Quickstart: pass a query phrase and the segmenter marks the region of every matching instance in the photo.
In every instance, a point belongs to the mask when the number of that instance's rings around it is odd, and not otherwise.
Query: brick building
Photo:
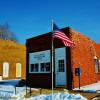
[[[82,86],[97,82],[98,81],[100,81],[100,44],[98,44],[87,37],[86,36],[74,31],[74,30],[68,27],[64,28],[62,30],[70,39],[76,43],[76,45],[72,47],[65,47],[61,40],[55,38],[54,42],[55,54],[55,58],[54,75],[54,87],[61,86],[65,86],[69,89],[71,89],[77,87],[78,87],[78,76],[75,75],[75,72],[76,68],[80,68],[81,70],[80,81],[80,85]],[[33,87],[41,87],[50,88],[52,83],[52,78],[51,55],[51,32],[44,34],[39,36],[28,39],[27,38],[26,45],[27,49],[26,60],[27,67],[26,68],[26,73],[27,85]]]
[[[26,79],[26,49],[25,45],[18,44],[12,41],[6,40],[0,40],[0,80],[11,79]]]

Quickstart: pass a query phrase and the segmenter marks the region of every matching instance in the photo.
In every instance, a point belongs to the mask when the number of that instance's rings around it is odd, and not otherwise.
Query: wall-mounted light
[[[95,57],[94,55],[94,59],[97,59],[96,55]]]

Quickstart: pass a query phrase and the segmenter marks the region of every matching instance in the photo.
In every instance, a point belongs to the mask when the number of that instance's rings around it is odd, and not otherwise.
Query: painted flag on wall
[[[53,38],[56,38],[61,39],[65,46],[70,47],[74,45],[74,42],[69,39],[65,34],[65,33],[60,30],[54,22],[53,25]]]

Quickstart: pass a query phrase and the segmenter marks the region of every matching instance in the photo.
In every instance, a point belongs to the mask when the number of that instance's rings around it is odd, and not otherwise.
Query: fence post
[[[16,86],[14,86],[15,88],[15,96],[16,94]]]
[[[30,97],[31,95],[31,86],[30,88]]]

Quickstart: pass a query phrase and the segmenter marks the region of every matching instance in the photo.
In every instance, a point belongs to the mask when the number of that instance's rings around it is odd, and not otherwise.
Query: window
[[[4,62],[3,65],[3,77],[5,77],[5,78],[9,76],[9,63],[8,62]]]
[[[100,72],[100,59],[94,59],[95,63],[95,71],[96,73]]]
[[[37,52],[29,53],[29,73],[50,73],[51,72],[50,69],[51,65],[50,67],[50,50],[44,50],[46,51],[41,51]]]
[[[46,63],[46,71],[49,72],[50,72],[50,63],[48,63],[50,62]]]
[[[58,64],[59,68],[58,71],[60,72],[64,72],[64,60],[58,60]]]
[[[31,64],[31,68],[30,71],[33,72],[38,72],[39,70],[39,65],[37,64]]]
[[[46,70],[45,67],[45,63],[41,63],[41,72],[44,72]]]
[[[50,62],[45,62],[47,63],[41,63],[31,64],[30,67],[30,72],[33,73],[46,73],[50,72]]]
[[[21,63],[16,63],[16,77],[21,77]]]
[[[50,63],[49,62],[47,63],[41,63],[41,72],[50,72]]]
[[[98,61],[98,72],[100,72],[100,58]]]

